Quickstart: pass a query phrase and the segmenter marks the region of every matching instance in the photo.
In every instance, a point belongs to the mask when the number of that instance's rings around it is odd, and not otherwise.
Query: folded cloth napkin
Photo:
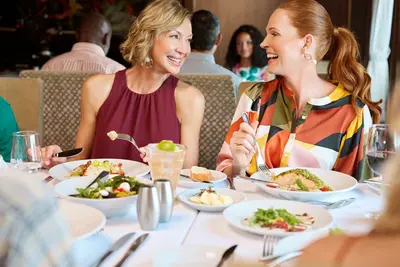
[[[2,156],[0,154],[0,169],[3,168],[8,168],[8,164],[4,161]]]

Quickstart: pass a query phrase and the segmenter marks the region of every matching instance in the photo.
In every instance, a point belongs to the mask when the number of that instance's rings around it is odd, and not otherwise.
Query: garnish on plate
[[[279,187],[274,186],[266,184],[267,186],[284,190],[293,191],[323,191],[321,192],[330,191],[334,191],[331,187],[327,185],[316,175],[309,171],[305,169],[295,169],[283,172],[271,178],[274,182],[280,185]]]
[[[218,194],[211,186],[207,188],[209,189],[201,189],[199,193],[195,195],[190,197],[189,200],[190,201],[197,204],[214,205],[227,205],[233,203],[233,199],[229,196]]]
[[[109,198],[115,198],[131,196],[138,194],[139,190],[143,185],[143,183],[137,181],[135,177],[128,176],[124,176],[116,176],[109,179],[104,182],[105,183],[97,182],[93,187],[87,188],[77,188],[78,193],[77,197],[82,198],[98,199]]]
[[[252,227],[256,227],[274,229],[282,229],[287,232],[301,232],[307,230],[309,226],[315,222],[315,218],[306,213],[300,214],[293,214],[289,212],[285,209],[276,209],[270,208],[265,210],[259,208],[253,215],[244,219],[243,223]]]
[[[105,160],[102,162],[98,160],[89,161],[85,162],[87,163],[79,166],[73,169],[71,174],[69,175],[72,176],[83,176],[92,175],[96,176],[102,172],[103,171],[109,171],[110,173],[111,174],[124,175],[124,172],[122,167],[122,163],[118,163],[116,164],[109,161]]]

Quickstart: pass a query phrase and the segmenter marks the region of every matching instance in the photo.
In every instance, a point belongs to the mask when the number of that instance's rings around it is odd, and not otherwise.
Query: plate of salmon
[[[329,170],[314,168],[276,168],[271,170],[275,175],[269,179],[274,183],[273,185],[262,182],[256,182],[257,186],[267,193],[280,198],[291,200],[318,200],[323,199],[352,190],[357,186],[357,180],[353,177],[343,173]],[[254,173],[251,178],[262,180],[263,177],[258,173]]]

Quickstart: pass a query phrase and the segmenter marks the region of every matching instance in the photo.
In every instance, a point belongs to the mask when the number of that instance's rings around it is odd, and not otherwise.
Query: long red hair
[[[279,8],[288,11],[292,24],[297,30],[299,36],[304,36],[307,34],[311,34],[317,38],[319,42],[316,55],[316,60],[321,60],[330,48],[332,56],[328,66],[328,74],[329,78],[340,82],[348,91],[352,93],[352,104],[357,112],[359,108],[356,103],[357,98],[363,101],[369,107],[374,123],[379,123],[382,111],[379,105],[382,101],[375,102],[371,100],[371,94],[370,90],[371,84],[371,79],[365,69],[359,62],[359,51],[358,44],[353,33],[347,29],[342,27],[336,27],[332,24],[330,16],[324,7],[314,0],[291,0],[280,5]]]

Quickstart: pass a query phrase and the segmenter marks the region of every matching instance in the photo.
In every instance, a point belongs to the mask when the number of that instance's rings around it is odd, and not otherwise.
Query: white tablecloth
[[[190,245],[206,245],[217,246],[225,249],[234,244],[239,244],[234,254],[234,266],[266,266],[258,260],[262,252],[262,237],[235,229],[227,224],[223,217],[222,213],[216,213],[198,212],[186,206],[182,203],[178,203],[174,208],[173,217],[169,223],[160,224],[156,230],[151,232],[150,236],[144,245],[139,248],[126,262],[125,266],[152,266],[152,257],[168,248]],[[359,184],[356,189],[341,195],[340,198],[355,197],[356,201],[345,207],[331,211],[335,221],[335,225],[350,234],[363,233],[369,230],[371,221],[365,217],[365,213],[379,211],[382,207],[382,198],[365,184]],[[129,216],[108,219],[104,230],[96,235],[76,243],[74,249],[80,266],[89,266],[102,256],[118,238],[127,233],[134,231],[140,234],[142,232],[134,211]],[[234,183],[238,191],[244,192],[249,200],[268,199],[273,199],[273,197],[262,191],[250,182],[239,180]],[[117,254],[111,256],[102,266],[113,266],[124,253],[129,246],[128,245]],[[40,175],[43,179],[48,175],[46,171],[41,171]],[[293,266],[293,261],[289,261],[281,266]],[[223,182],[220,186],[224,188],[228,184]],[[53,185],[57,182],[53,180],[49,185]],[[177,188],[178,193],[185,189]]]

